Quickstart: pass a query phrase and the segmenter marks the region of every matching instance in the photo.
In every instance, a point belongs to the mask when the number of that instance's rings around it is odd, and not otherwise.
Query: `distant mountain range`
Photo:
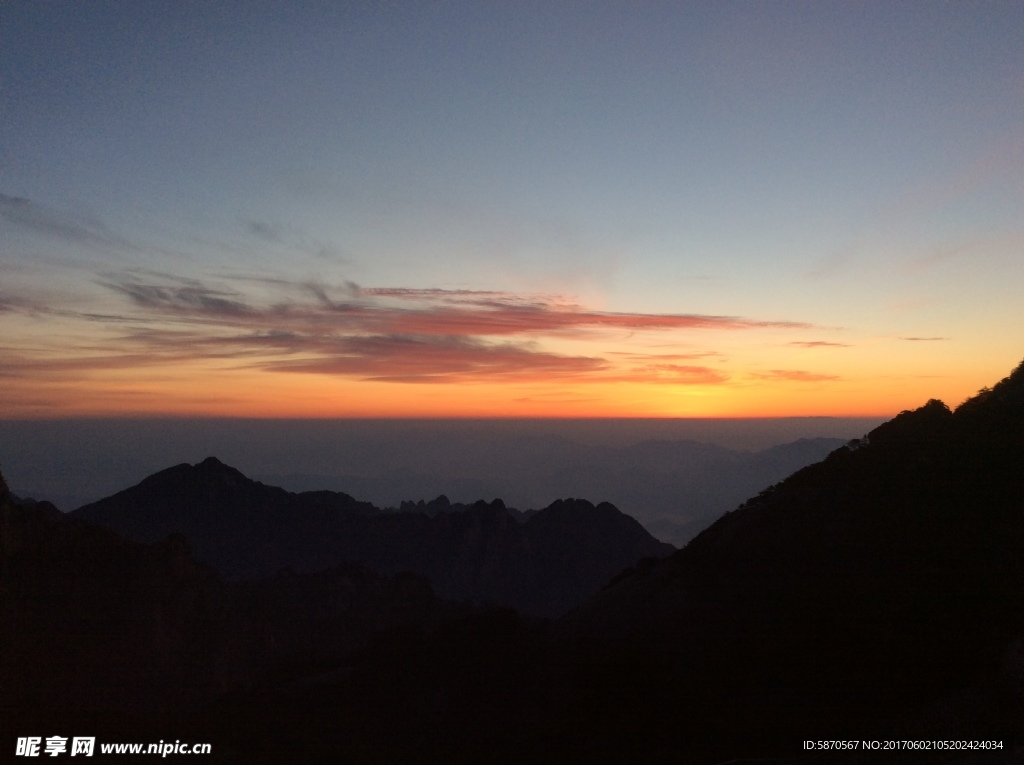
[[[763,488],[820,459],[846,442],[832,437],[801,439],[753,453],[690,440],[649,440],[625,447],[583,445],[555,435],[488,442],[484,440],[438,461],[428,455],[406,456],[404,467],[381,475],[265,474],[260,479],[292,490],[333,489],[395,505],[438,496],[501,497],[506,504],[523,509],[545,507],[556,498],[570,496],[609,502],[638,521],[657,538],[681,547],[712,522]]]
[[[214,454],[254,479],[295,492],[336,490],[384,508],[446,495],[454,504],[501,498],[507,506],[524,510],[545,508],[558,498],[583,497],[595,503],[608,502],[639,521],[658,539],[680,546],[747,498],[876,426],[881,420],[813,418],[793,418],[789,420],[723,421],[688,420],[544,422],[478,421],[146,421],[0,422],[0,462],[15,493],[49,501],[67,511],[104,498],[170,465]]]
[[[357,656],[349,679],[309,702],[331,721],[352,719],[322,751],[341,758],[370,749],[386,759],[427,761],[439,748],[454,761],[521,762],[543,756],[559,762],[875,762],[880,754],[859,749],[876,741],[932,742],[928,760],[963,764],[1024,762],[1024,375],[1024,363],[1006,379],[951,411],[938,400],[901,415],[751,498],[670,557],[634,566],[593,598],[540,632],[511,618],[483,615],[461,629],[375,647]],[[252,715],[241,730],[273,720],[281,732],[300,719],[278,702]],[[856,741],[857,750],[806,750],[807,740]],[[883,753],[886,762],[925,762],[921,749]],[[437,706],[409,715],[418,699],[437,699]]]
[[[73,517],[108,527],[132,540],[153,543],[176,533],[186,536],[198,560],[211,566],[228,579],[265,578],[286,567],[304,574],[354,560],[386,575],[409,571],[428,577],[440,598],[506,605],[531,615],[559,616],[598,592],[615,574],[645,557],[664,557],[675,549],[654,539],[637,522],[606,503],[595,506],[584,500],[560,500],[527,516],[506,508],[500,500],[453,507],[444,497],[406,512],[386,512],[341,493],[326,491],[292,493],[248,479],[238,471],[211,457],[196,465],[183,464],[155,474],[134,487],[76,510]]]
[[[181,534],[144,545],[43,503],[15,505],[0,484],[0,747],[14,745],[14,735],[103,734],[109,740],[173,738],[213,742],[219,762],[674,763],[774,762],[1015,763],[1024,758],[1024,373],[1023,363],[1010,376],[951,411],[937,400],[899,416],[755,495],[669,557],[636,560],[578,607],[553,621],[527,617],[508,609],[446,603],[434,597],[427,579],[412,573],[390,576],[351,562],[308,573],[302,565],[259,580],[231,583],[192,559]],[[577,555],[600,553],[626,526],[613,508],[568,501],[524,517],[494,503],[452,508],[442,500],[415,506],[417,512],[381,513],[348,497],[325,493],[311,500],[253,482],[214,460],[167,470],[110,499],[111,518],[172,516],[207,530],[211,550],[242,566],[310,544],[318,567],[342,528],[409,526],[409,545],[471,560],[478,583],[501,579],[489,566],[522,560],[521,548],[548,567],[539,587],[554,592],[579,574]],[[815,749],[821,741],[848,742],[848,749]],[[223,524],[254,529],[234,536]]]

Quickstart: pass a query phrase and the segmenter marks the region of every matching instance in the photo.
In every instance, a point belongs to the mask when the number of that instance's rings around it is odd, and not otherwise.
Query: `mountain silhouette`
[[[345,564],[304,576],[288,571],[260,581],[228,583],[192,558],[184,537],[176,533],[152,545],[129,541],[108,529],[62,514],[46,503],[14,503],[0,475],[0,741],[13,747],[15,738],[39,730],[86,731],[105,740],[136,736],[156,725],[181,727],[192,711],[234,692],[250,693],[264,683],[286,684],[300,678],[307,685],[374,634],[390,629],[429,628],[466,611],[436,600],[426,579],[408,574],[388,578],[356,564]]]
[[[904,413],[755,496],[666,559],[643,561],[615,578],[603,591],[541,631],[509,614],[485,614],[432,633],[375,641],[354,656],[347,679],[300,703],[270,698],[246,719],[225,715],[220,729],[257,757],[315,710],[330,738],[310,754],[325,760],[430,762],[442,751],[447,762],[715,763],[752,761],[838,763],[886,762],[1009,763],[1024,760],[1024,422],[1024,364],[1006,379],[951,411],[938,400]],[[984,748],[931,751],[808,751],[802,745],[806,740],[983,742]],[[273,732],[253,743],[245,737],[265,728]]]
[[[845,441],[837,438],[804,438],[751,453],[691,440],[646,440],[627,446],[583,444],[563,438],[548,436],[512,439],[496,437],[439,444],[428,441],[396,444],[395,465],[384,471],[383,459],[352,464],[345,475],[288,473],[263,475],[262,480],[296,491],[312,487],[333,489],[372,499],[381,506],[445,494],[451,497],[501,497],[510,505],[522,508],[547,507],[556,497],[602,498],[637,520],[659,539],[680,547],[728,511],[769,484],[777,482],[803,466],[820,460]]]
[[[429,578],[439,598],[510,606],[529,614],[558,617],[597,592],[620,571],[646,557],[664,557],[675,548],[652,538],[638,523],[606,503],[595,506],[584,500],[561,500],[525,518],[498,500],[430,513],[410,512],[386,513],[341,493],[324,491],[295,494],[248,479],[238,471],[211,457],[196,465],[181,465],[156,473],[134,487],[75,511],[74,517],[104,525],[135,541],[155,542],[175,532],[186,536],[197,558],[230,580],[266,577],[283,568],[306,573],[355,560],[388,576],[408,570]],[[436,511],[440,498],[430,505]]]
[[[798,734],[813,720],[815,729],[855,735],[871,731],[936,736],[945,731],[1024,734],[1022,710],[1024,622],[1024,363],[1007,378],[951,411],[937,399],[901,414],[814,465],[805,468],[732,511],[671,557],[631,571],[556,626],[564,640],[604,659],[640,650],[662,663],[676,693],[698,692],[709,710],[732,727],[755,698],[756,726],[763,735]]]
[[[334,553],[333,540],[344,537],[349,524],[380,512],[373,506],[337,492],[305,492],[298,495],[248,479],[241,472],[211,457],[195,465],[183,464],[158,472],[133,487],[74,511],[73,517],[101,524],[135,541],[156,542],[175,532],[186,535],[198,559],[215,567],[222,576],[231,579],[258,578],[288,566],[305,572],[325,568],[343,560]]]
[[[451,762],[718,763],[748,761],[839,763],[1012,763],[1024,757],[1024,363],[1008,377],[952,410],[935,399],[892,419],[748,500],[669,557],[635,560],[592,597],[553,621],[528,619],[508,609],[444,605],[433,598],[426,580],[413,574],[386,576],[391,561],[413,557],[445,586],[531,587],[529,576],[558,603],[563,587],[582,580],[623,523],[612,506],[567,499],[522,519],[497,501],[460,508],[438,497],[430,512],[381,513],[345,497],[323,495],[309,508],[299,496],[258,484],[214,460],[170,469],[110,499],[109,512],[177,514],[211,533],[252,522],[280,538],[252,552],[290,553],[312,533],[288,528],[316,521],[331,545],[361,540],[364,561],[382,555],[380,574],[355,563],[281,570],[261,581],[227,582],[191,558],[180,534],[147,545],[38,505],[16,505],[0,490],[0,724],[15,723],[18,736],[64,719],[143,740],[154,733],[211,742],[224,762]],[[974,749],[822,752],[803,749],[805,741],[966,742]],[[233,550],[231,537],[212,535],[209,548],[252,562]],[[177,501],[159,500],[165,480]]]

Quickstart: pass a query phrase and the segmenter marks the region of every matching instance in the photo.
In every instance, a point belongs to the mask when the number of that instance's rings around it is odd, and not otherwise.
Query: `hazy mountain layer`
[[[441,598],[507,605],[529,614],[559,616],[597,592],[608,580],[643,557],[661,557],[673,551],[672,546],[656,541],[635,521],[606,503],[595,506],[583,500],[558,501],[524,519],[497,500],[428,516],[417,512],[386,513],[341,493],[324,491],[295,494],[254,481],[211,457],[198,465],[180,465],[157,473],[136,486],[75,511],[75,517],[101,524],[137,541],[156,542],[175,532],[187,536],[198,558],[230,579],[260,578],[287,567],[306,573],[353,560],[389,575],[408,570],[428,577]]]
[[[696,763],[747,761],[838,763],[1013,763],[1024,757],[1024,363],[1005,380],[952,411],[936,400],[901,415],[760,493],[666,559],[641,561],[571,613],[545,626],[507,611],[444,611],[415,576],[386,580],[356,566],[310,575],[283,573],[266,583],[225,584],[189,560],[180,537],[145,547],[40,505],[17,507],[0,495],[0,650],[3,720],[49,731],[63,717],[149,736],[211,741],[223,762]],[[551,545],[575,527],[599,528],[613,512],[576,501],[520,518],[491,503],[456,512],[436,501],[428,514],[375,514],[334,495],[317,503],[321,517],[374,521],[416,516],[419,538],[469,519],[465,539],[487,539],[487,519],[521,530],[542,519]],[[167,470],[181,488],[194,473],[196,516],[236,489],[246,493],[257,526],[278,511],[267,490],[217,462]],[[805,751],[806,740],[965,742],[987,748],[883,751]],[[358,602],[381,618],[363,620],[345,609]]]
[[[445,495],[462,504],[501,497],[507,505],[525,510],[542,508],[561,497],[584,497],[595,503],[607,501],[641,521],[657,538],[680,545],[743,500],[853,438],[859,438],[883,420],[876,418],[784,418],[747,420],[227,420],[210,419],[82,420],[27,422],[0,421],[0,464],[16,494],[48,500],[68,511],[121,491],[166,467],[213,454],[253,478],[294,491],[331,489],[386,507]],[[764,451],[802,439],[831,439],[789,450]]]
[[[327,488],[369,498],[383,506],[441,495],[463,498],[500,497],[509,505],[523,509],[545,507],[558,497],[573,496],[608,502],[640,521],[654,537],[681,546],[718,518],[764,487],[778,481],[800,468],[823,458],[846,441],[828,438],[803,439],[753,453],[738,451],[711,444],[685,440],[643,442],[624,447],[586,446],[561,438],[548,436],[504,442],[483,443],[459,451],[460,463],[449,456],[439,461],[427,451],[420,457],[408,456],[400,468],[382,475],[313,475],[309,474],[267,475],[263,479],[293,490]]]
[[[274,700],[242,721],[225,716],[220,730],[237,742],[255,727],[272,726],[263,742],[246,746],[257,757],[313,710],[330,737],[314,749],[325,760],[428,762],[441,751],[446,762],[714,763],[753,761],[836,763],[1012,763],[1024,760],[1024,413],[1024,364],[1011,377],[951,412],[936,400],[882,425],[861,440],[798,472],[729,514],[672,557],[639,565],[542,634],[510,615],[490,615],[438,633],[377,642],[355,656],[349,677],[298,705]],[[865,752],[858,747],[869,741],[966,742],[989,748]],[[856,741],[858,751],[807,751],[802,746],[807,739]]]

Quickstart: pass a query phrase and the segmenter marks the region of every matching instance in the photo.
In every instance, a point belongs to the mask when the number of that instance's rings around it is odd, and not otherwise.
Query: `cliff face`
[[[76,511],[73,516],[102,524],[138,541],[154,541],[172,533],[182,533],[194,545],[196,557],[232,580],[268,576],[285,567],[307,573],[354,560],[390,576],[407,570],[429,578],[440,598],[510,606],[530,614],[557,617],[596,593],[614,576],[643,557],[663,557],[675,549],[654,539],[635,521],[606,503],[595,507],[584,500],[562,500],[525,518],[504,506],[500,500],[426,514],[415,512],[387,513],[336,492],[291,493],[253,481],[211,457],[197,466],[182,465],[160,472],[132,488]]]

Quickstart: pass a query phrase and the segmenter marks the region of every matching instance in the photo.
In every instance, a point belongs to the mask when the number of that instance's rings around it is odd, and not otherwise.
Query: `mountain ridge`
[[[1024,363],[1006,379],[951,411],[937,399],[901,414],[821,461],[797,472],[725,516],[672,556],[629,572],[556,625],[563,640],[601,656],[642,645],[665,661],[681,687],[717,688],[712,701],[726,710],[729,698],[757,688],[765,701],[764,726],[795,732],[801,719],[816,719],[829,730],[853,733],[887,726],[939,735],[940,722],[922,711],[935,697],[953,698],[970,688],[988,700],[1006,693],[1006,709],[991,719],[989,730],[1023,730],[1011,721],[1024,704],[1009,688],[1022,679],[1006,668],[1014,647],[1024,636],[1024,387]],[[960,724],[980,730],[986,727],[966,710]],[[775,673],[787,667],[784,683]]]
[[[268,576],[283,567],[306,573],[348,561],[358,561],[388,576],[407,570],[429,577],[441,598],[507,605],[531,614],[559,616],[599,590],[608,580],[641,558],[665,556],[675,548],[651,537],[637,522],[606,503],[595,506],[584,500],[560,500],[525,517],[505,507],[501,500],[475,503],[458,510],[433,515],[386,512],[344,494],[328,491],[293,493],[254,481],[212,456],[194,465],[182,464],[156,473],[135,486],[73,512],[74,517],[104,525],[138,542],[155,542],[175,532],[187,536],[198,559],[214,567],[229,580]]]
[[[134,730],[172,730],[197,741],[214,741],[226,761],[271,763],[289,761],[402,762],[456,762],[719,763],[731,761],[921,762],[922,751],[807,751],[806,740],[978,742],[978,748],[932,751],[935,760],[960,765],[1024,760],[1024,438],[1024,363],[1007,378],[952,410],[935,400],[905,412],[755,495],[669,557],[636,561],[575,609],[553,621],[525,619],[511,610],[438,607],[420,577],[385,581],[351,563],[320,575],[278,571],[270,584],[238,583],[233,609],[215,609],[221,588],[185,555],[180,535],[146,548],[75,518],[48,514],[42,505],[15,506],[0,495],[1,599],[0,683],[17,691],[0,697],[18,723],[53,720],[52,705],[71,687],[71,706],[88,720],[96,685],[109,692],[143,675],[151,701],[164,701],[183,715],[172,719],[153,705]],[[479,543],[461,551],[493,564],[492,547],[514,538],[486,534],[490,527],[521,531],[538,520],[514,518],[500,502],[478,502],[462,513],[373,515],[370,522],[416,525],[404,543],[452,530]],[[369,604],[383,630],[341,642],[330,636],[345,631],[346,611],[318,617],[327,605],[347,599],[364,582]],[[249,683],[215,693],[214,701],[181,709],[180,680],[225,682],[232,661],[249,667]],[[567,499],[539,522],[572,526],[577,515],[615,518],[610,507]],[[105,660],[120,660],[112,647],[124,646],[130,668],[108,679]],[[102,636],[75,654],[64,634]],[[137,697],[107,694],[108,717]],[[119,572],[141,564],[144,574],[126,588]],[[253,686],[252,666],[263,664],[263,680]],[[43,693],[33,686],[34,673],[47,679]],[[546,589],[557,594],[560,582],[547,577]]]

